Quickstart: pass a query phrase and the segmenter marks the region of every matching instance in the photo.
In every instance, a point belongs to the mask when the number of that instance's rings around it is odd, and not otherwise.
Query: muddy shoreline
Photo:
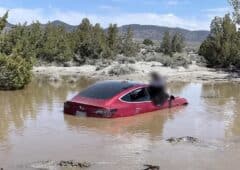
[[[240,76],[236,73],[231,73],[214,69],[203,67],[193,64],[187,68],[181,67],[176,68],[164,67],[161,63],[157,62],[138,62],[134,64],[124,64],[120,65],[115,63],[102,69],[98,69],[98,67],[93,65],[85,65],[78,67],[62,67],[50,66],[34,67],[33,72],[34,77],[40,79],[44,79],[50,81],[60,81],[64,79],[68,81],[73,83],[79,80],[80,78],[85,77],[88,79],[99,80],[115,79],[124,80],[129,80],[145,82],[149,82],[149,74],[153,71],[160,73],[165,76],[168,82],[178,81],[181,82],[226,82],[240,82]],[[117,74],[111,74],[109,71],[119,67],[127,67],[135,69],[132,73]]]

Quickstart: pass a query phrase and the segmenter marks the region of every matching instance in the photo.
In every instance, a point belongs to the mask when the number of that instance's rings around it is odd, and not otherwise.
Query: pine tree
[[[184,37],[181,35],[183,34],[177,33],[173,36],[172,40],[171,47],[172,52],[182,52],[182,51],[184,47]]]
[[[19,36],[23,36],[24,41],[26,37],[24,33],[24,29],[21,27],[17,27],[18,28],[17,30],[12,32],[13,33],[11,38],[7,40],[12,40],[12,42],[5,44],[8,44],[13,45],[7,47],[2,44],[4,44],[5,36],[8,35],[7,33],[1,34],[1,43],[0,64],[0,90],[14,90],[23,88],[24,86],[30,82],[31,76],[31,69],[32,67],[31,62],[28,62],[26,57],[21,55],[14,52],[13,47],[17,49],[20,44],[18,40],[19,40]],[[0,30],[1,32],[4,28],[7,22],[8,12],[0,19]],[[2,52],[5,51],[5,48],[8,48],[11,53],[10,55],[3,54]],[[25,46],[26,49],[29,46]],[[14,38],[12,39],[13,36]]]
[[[17,43],[19,44],[21,40],[26,39],[27,34],[27,30],[26,23],[22,24],[24,25],[19,24],[14,27],[9,31],[4,33],[2,36],[3,36],[1,44],[1,52],[7,55],[11,55],[13,53],[13,49],[16,47]],[[25,55],[24,57],[26,57]]]
[[[228,0],[230,4],[233,8],[234,12],[233,13],[234,21],[238,24],[240,25],[240,0]]]
[[[163,38],[160,49],[161,49],[162,52],[167,55],[172,55],[171,46],[171,39],[170,34],[167,30],[167,32],[165,32]]]
[[[236,26],[232,20],[229,14],[228,14],[223,18],[215,17],[211,24],[211,30],[210,34],[206,40],[202,43],[199,50],[199,54],[204,56],[208,62],[209,66],[228,67],[231,65],[237,65],[237,64],[240,60],[239,61],[240,49],[239,47],[240,43],[239,34],[236,30]]]
[[[98,58],[105,58],[109,57],[108,54],[109,49],[107,45],[107,39],[104,32],[103,28],[101,28],[100,24],[96,24],[93,28],[93,42],[96,55],[95,57]]]
[[[126,35],[123,38],[122,53],[126,56],[127,56],[131,57],[136,55],[137,50],[136,45],[133,40],[133,32],[131,28],[132,27],[128,27]]]
[[[70,42],[69,44],[67,33],[63,27],[59,26],[55,26],[50,23],[48,23],[45,29],[44,38],[45,43],[44,44],[42,52],[43,53],[39,56],[43,59],[50,62],[56,61],[54,62],[65,62],[70,60],[73,56],[73,52],[70,46]]]
[[[90,22],[87,18],[84,18],[81,23],[78,27],[76,31],[73,33],[75,41],[74,42],[74,51],[77,55],[77,57],[75,57],[75,60],[81,63],[81,64],[85,62],[87,58],[94,58],[95,54],[94,53],[93,43],[92,37],[93,39],[93,27]]]
[[[0,19],[0,32],[4,29],[7,23],[8,14],[8,10]]]
[[[118,47],[119,43],[118,29],[116,24],[110,24],[109,28],[108,29],[107,37],[108,47],[110,48],[112,55],[112,56],[116,55],[119,51]]]

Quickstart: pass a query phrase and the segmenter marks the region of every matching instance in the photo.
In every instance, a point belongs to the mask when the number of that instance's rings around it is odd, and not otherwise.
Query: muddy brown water
[[[9,92],[0,92],[0,168],[17,170],[20,169],[31,169],[33,163],[48,160],[70,160],[87,161],[93,163],[89,169],[98,170],[142,170],[144,164],[160,165],[161,169],[172,170],[191,170],[214,169],[218,170],[233,169],[239,169],[240,165],[240,84],[234,83],[210,83],[206,84],[196,83],[173,83],[169,85],[171,93],[185,97],[190,101],[188,106],[165,110],[141,115],[133,117],[110,120],[102,119],[67,116],[63,114],[63,102],[93,82],[83,79],[78,82],[73,84],[63,83],[47,83],[43,81],[33,81],[25,90]],[[171,137],[181,137],[184,136],[192,136],[198,138],[201,142],[196,144],[184,142],[185,143],[171,144],[165,140]]]

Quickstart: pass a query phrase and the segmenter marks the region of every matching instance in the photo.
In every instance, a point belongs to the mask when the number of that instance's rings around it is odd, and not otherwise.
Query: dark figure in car
[[[155,105],[161,106],[167,99],[168,101],[169,96],[167,92],[166,91],[166,82],[164,78],[159,74],[155,72],[151,73],[151,80],[150,84],[149,91],[151,98],[151,99]]]

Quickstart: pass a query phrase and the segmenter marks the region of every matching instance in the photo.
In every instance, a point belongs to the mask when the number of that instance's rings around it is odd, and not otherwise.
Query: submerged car
[[[178,106],[187,105],[188,103],[186,99],[178,97],[175,97],[168,100],[163,104],[161,106],[157,106],[151,101],[151,97],[149,93],[149,85],[145,84],[128,81],[103,81],[95,84],[89,87],[81,92],[70,100],[64,103],[64,113],[67,114],[79,116],[95,117],[104,118],[115,118],[132,116],[145,113]]]

